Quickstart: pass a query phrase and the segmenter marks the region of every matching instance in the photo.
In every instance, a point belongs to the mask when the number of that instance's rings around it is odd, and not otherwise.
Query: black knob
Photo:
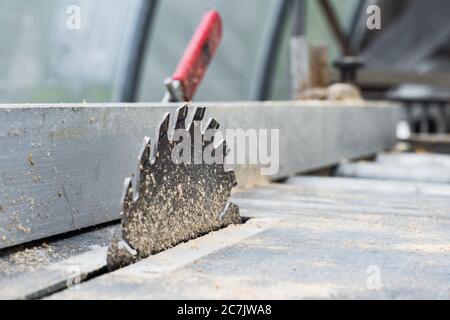
[[[355,56],[346,56],[334,62],[334,67],[340,70],[340,74],[341,82],[346,83],[352,83],[352,84],[356,83],[357,77],[357,73],[359,69],[365,66],[365,61],[363,58]]]

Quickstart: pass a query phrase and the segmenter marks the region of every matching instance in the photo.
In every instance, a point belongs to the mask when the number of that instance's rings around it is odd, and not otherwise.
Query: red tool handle
[[[199,84],[202,80],[209,64],[217,50],[222,36],[222,22],[220,14],[216,11],[209,11],[204,16],[185,51],[181,60],[177,67],[172,79],[180,81],[183,91],[185,101],[191,101]]]

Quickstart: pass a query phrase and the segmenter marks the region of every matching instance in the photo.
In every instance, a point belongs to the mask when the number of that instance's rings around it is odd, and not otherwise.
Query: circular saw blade
[[[127,178],[125,182],[122,203],[122,239],[115,239],[110,246],[107,260],[109,269],[116,269],[174,246],[180,243],[203,235],[231,224],[241,223],[238,206],[228,201],[232,188],[237,185],[234,171],[226,171],[224,167],[226,151],[226,141],[216,144],[213,137],[207,139],[204,134],[209,130],[218,130],[219,124],[213,119],[209,119],[202,131],[202,122],[205,112],[205,108],[196,108],[192,121],[187,123],[188,106],[177,109],[174,119],[170,130],[170,113],[165,114],[157,130],[153,146],[149,138],[145,138],[138,162],[138,168],[135,179]],[[173,141],[174,130],[184,130],[190,144],[185,152],[190,151],[189,161],[185,162],[174,161],[172,155],[175,147],[184,141]],[[219,156],[219,161],[209,164],[204,161],[202,156],[207,148],[215,155]]]

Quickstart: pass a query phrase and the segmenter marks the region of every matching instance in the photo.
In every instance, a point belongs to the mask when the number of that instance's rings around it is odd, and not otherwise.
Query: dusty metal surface
[[[186,241],[191,240],[215,230],[234,224],[240,224],[239,207],[229,201],[231,190],[237,184],[233,170],[225,170],[226,141],[222,140],[214,147],[214,137],[206,138],[206,130],[218,131],[219,125],[214,119],[210,118],[205,126],[200,126],[206,109],[198,107],[191,122],[186,122],[188,107],[179,108],[173,119],[166,113],[156,131],[156,141],[152,144],[149,138],[144,139],[143,149],[138,159],[136,175],[125,180],[122,202],[122,234],[120,238],[114,239],[109,249],[107,262],[109,271],[117,269]],[[184,130],[190,136],[190,142],[187,146],[190,154],[189,159],[175,163],[172,154],[183,141],[174,141],[175,130]],[[208,164],[203,161],[196,163],[196,159],[209,149],[211,154],[218,157],[215,163]],[[168,126],[172,120],[174,127]],[[201,141],[197,147],[195,141]],[[209,148],[210,143],[214,148]]]
[[[0,249],[29,241],[118,219],[120,211],[120,198],[124,179],[135,171],[135,163],[143,137],[153,133],[164,112],[174,112],[179,105],[150,105],[146,104],[101,105],[80,104],[72,105],[33,106],[29,105],[0,105]],[[398,108],[368,103],[363,107],[341,103],[330,104],[317,102],[268,102],[260,103],[206,104],[209,113],[225,128],[280,129],[280,170],[272,179],[283,177],[299,172],[316,169],[337,163],[340,159],[366,156],[391,147],[395,142],[395,128],[398,112]],[[241,175],[237,169],[238,183],[246,184],[241,177],[251,180],[259,175],[259,170],[250,171],[244,166]]]
[[[406,299],[448,299],[450,295],[450,189],[446,185],[419,183],[413,189],[408,183],[395,181],[377,181],[354,179],[298,177],[283,184],[257,188],[234,195],[234,201],[240,205],[242,214],[256,217],[245,225],[224,229],[143,260],[133,265],[88,281],[76,290],[70,289],[49,297],[55,299],[277,299],[321,298],[330,299]],[[230,232],[243,235],[239,241],[210,249],[227,238]],[[249,229],[257,228],[260,232],[250,233]]]

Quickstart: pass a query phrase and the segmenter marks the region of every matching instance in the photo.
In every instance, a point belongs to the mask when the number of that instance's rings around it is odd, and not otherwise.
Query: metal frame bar
[[[292,28],[292,36],[300,36],[305,34],[306,30],[306,22],[305,18],[306,14],[307,6],[306,0],[297,0],[296,2],[295,0]]]
[[[261,50],[262,54],[260,57],[260,63],[258,64],[257,73],[255,76],[254,85],[250,96],[251,100],[263,101],[270,100],[275,69],[279,54],[283,30],[287,22],[288,15],[292,13],[292,9],[295,3],[293,0],[281,0],[276,2],[276,7],[273,12],[266,34],[266,38],[263,42],[263,46]]]
[[[153,136],[161,118],[165,112],[174,112],[180,104],[117,104],[79,105],[70,104],[66,105],[44,105],[33,107],[26,105],[0,105],[0,249],[43,238],[119,219],[121,197],[124,179],[136,172],[137,158],[144,136]],[[392,147],[396,140],[395,131],[398,109],[387,105],[366,103],[364,107],[342,103],[310,102],[212,103],[206,105],[208,114],[217,119],[223,129],[279,129],[279,172],[268,178],[277,180],[299,173],[331,166],[346,158],[352,159],[374,154],[381,150]],[[243,165],[238,167],[236,172],[238,181],[242,186],[261,179],[259,166]]]

